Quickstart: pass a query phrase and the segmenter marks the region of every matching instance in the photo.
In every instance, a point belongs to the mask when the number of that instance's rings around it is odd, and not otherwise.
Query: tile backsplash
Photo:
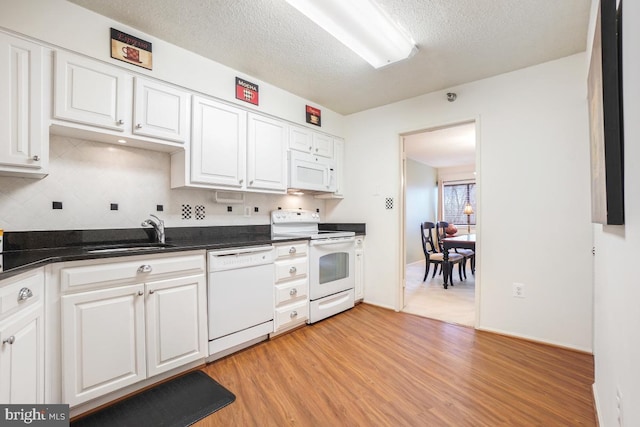
[[[20,178],[0,176],[0,227],[6,231],[60,230],[115,228],[136,228],[151,213],[163,219],[168,227],[260,224],[268,224],[270,211],[279,208],[299,208],[325,211],[325,201],[308,196],[276,195],[257,193],[245,193],[244,203],[216,203],[214,190],[188,188],[170,189],[170,155],[166,153],[51,135],[49,175],[42,179]]]

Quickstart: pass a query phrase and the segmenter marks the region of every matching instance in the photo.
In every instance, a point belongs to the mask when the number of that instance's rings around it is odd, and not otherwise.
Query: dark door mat
[[[178,427],[188,426],[233,402],[236,396],[200,370],[194,371],[187,374],[161,384],[117,403],[97,412],[72,422],[73,427],[96,426],[112,427],[116,426],[121,427],[165,426]]]

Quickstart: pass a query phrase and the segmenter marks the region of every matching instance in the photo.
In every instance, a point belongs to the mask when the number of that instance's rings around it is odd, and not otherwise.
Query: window
[[[443,205],[444,221],[458,225],[467,224],[467,215],[464,214],[464,208],[468,200],[471,205],[474,213],[470,217],[470,224],[476,225],[476,198],[475,193],[476,185],[474,182],[464,183],[451,183],[443,182]]]

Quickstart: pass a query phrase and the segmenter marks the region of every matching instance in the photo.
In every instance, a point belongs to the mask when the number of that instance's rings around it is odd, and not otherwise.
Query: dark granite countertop
[[[0,274],[1,280],[31,269],[58,262],[119,257],[196,250],[208,250],[263,245],[281,242],[301,240],[299,237],[272,238],[269,224],[245,226],[183,227],[166,228],[166,246],[121,252],[93,253],[89,251],[119,245],[144,246],[153,242],[153,237],[148,229],[61,230],[53,231],[4,232],[4,251],[1,255],[3,270]],[[335,224],[322,224],[322,229],[357,231],[345,223],[345,228],[330,228]],[[364,234],[364,224],[359,224],[357,234]]]

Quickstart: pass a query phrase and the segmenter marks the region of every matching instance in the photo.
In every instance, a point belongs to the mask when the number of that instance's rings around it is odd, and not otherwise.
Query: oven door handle
[[[314,246],[335,245],[348,243],[353,242],[351,243],[355,242],[355,237],[345,237],[341,238],[332,238],[313,240],[310,241],[310,246]]]

